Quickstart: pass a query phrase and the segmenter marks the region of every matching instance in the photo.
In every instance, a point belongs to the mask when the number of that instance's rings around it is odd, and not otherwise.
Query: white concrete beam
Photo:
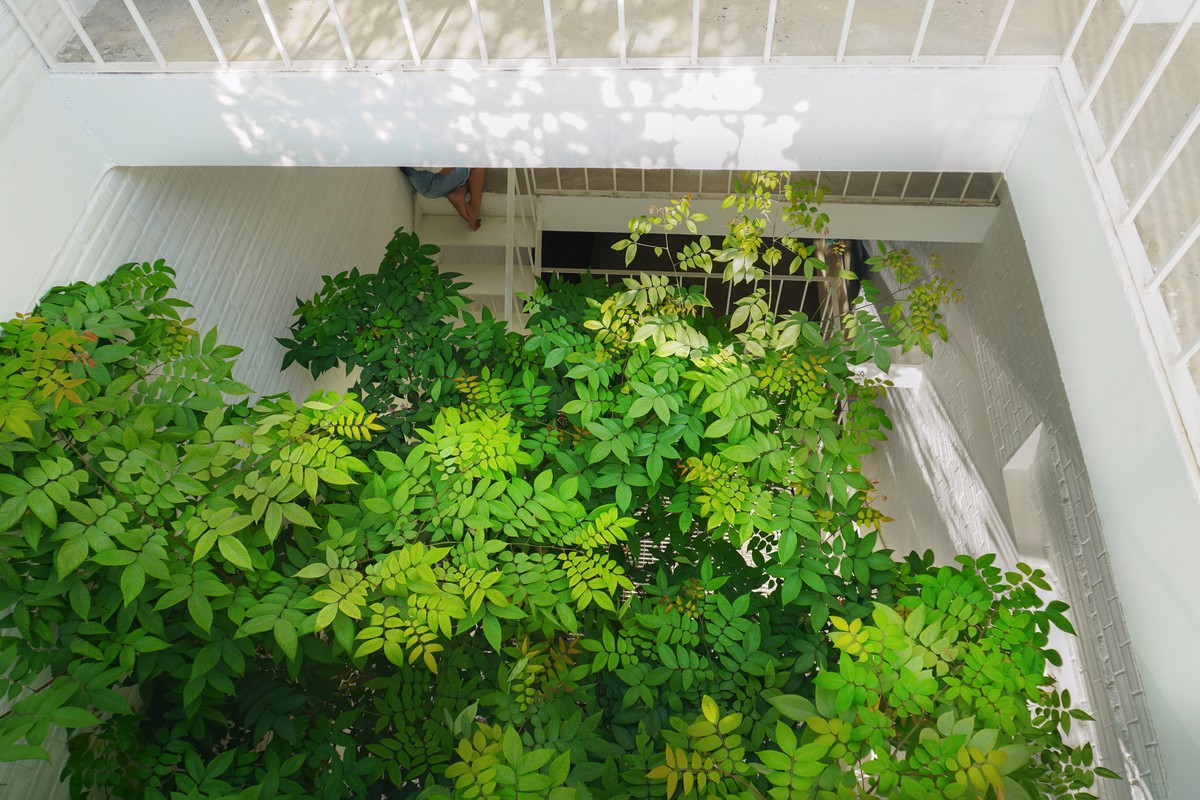
[[[57,95],[90,130],[114,165],[311,165],[374,166],[403,164],[663,168],[750,168],[891,171],[1001,171],[1009,159],[1050,73],[1044,69],[888,68],[776,68],[766,72],[747,67],[664,70],[596,69],[507,71],[494,69],[412,73],[366,72],[295,73],[234,71],[202,74],[135,75],[57,74],[50,76]]]

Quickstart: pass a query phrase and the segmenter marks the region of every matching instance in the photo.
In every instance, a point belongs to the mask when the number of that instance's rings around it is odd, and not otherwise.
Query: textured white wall
[[[178,294],[197,307],[190,312],[205,329],[217,325],[222,341],[245,348],[234,375],[260,393],[287,391],[302,397],[312,390],[312,377],[294,365],[283,375],[278,370],[283,351],[273,338],[286,335],[296,297],[307,298],[321,286],[321,276],[355,267],[374,272],[396,227],[412,228],[412,190],[397,169],[243,168],[171,168],[114,168],[104,178],[68,239],[54,270],[39,289],[80,280],[95,281],[125,262],[163,259],[177,271]]]
[[[108,166],[100,148],[79,122],[52,94],[49,75],[7,6],[0,3],[0,240],[5,248],[0,265],[0,316],[6,317],[27,306],[77,219],[86,209],[88,199]]]
[[[1123,751],[1136,757],[1138,785],[1163,798],[1161,758],[1121,604],[1114,589],[1113,571],[1068,399],[1015,210],[1007,201],[982,246],[902,244],[923,259],[939,251],[963,292],[964,300],[946,312],[951,338],[922,369],[923,379],[918,389],[892,391],[887,408],[896,428],[891,440],[868,464],[888,499],[883,510],[897,520],[883,529],[889,546],[907,549],[933,547],[940,557],[997,551],[1010,561],[1017,556],[1003,468],[1040,424],[1044,439],[1044,457],[1035,460],[1031,475],[1035,509],[1045,536],[1049,560],[1072,610],[1089,705],[1098,718],[1099,743],[1110,767],[1126,774]],[[1115,784],[1108,784],[1109,797],[1129,797]]]

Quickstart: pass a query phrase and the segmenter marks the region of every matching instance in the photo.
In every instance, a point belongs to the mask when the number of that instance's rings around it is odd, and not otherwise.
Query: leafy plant
[[[11,709],[0,717],[0,759],[37,758],[52,724],[73,729],[66,773],[74,796],[299,798],[986,797],[1082,797],[1105,770],[1062,738],[1081,713],[1046,673],[1048,627],[1070,628],[1061,603],[1042,604],[1043,576],[1026,568],[1003,575],[988,558],[940,567],[917,555],[897,562],[879,541],[880,516],[860,465],[890,424],[876,403],[889,384],[859,374],[869,360],[886,370],[890,347],[931,348],[952,284],[923,276],[905,254],[887,253],[874,265],[920,283],[878,314],[863,300],[827,319],[775,314],[768,271],[787,258],[797,272],[831,278],[811,243],[773,231],[774,220],[820,233],[819,191],[765,172],[749,176],[729,204],[737,213],[723,242],[688,241],[677,261],[753,287],[728,318],[715,317],[704,294],[657,276],[630,277],[615,291],[594,280],[540,287],[528,301],[529,335],[462,315],[461,285],[432,268],[433,249],[398,231],[378,273],[342,272],[299,309],[284,364],[358,367],[362,399],[321,393],[300,404],[282,396],[229,402],[249,391],[231,378],[235,350],[189,328],[165,264],[126,265],[103,283],[55,289],[31,315],[4,324],[0,345],[0,605],[0,672]],[[638,253],[645,233],[697,221],[686,199],[633,223],[624,251]]]

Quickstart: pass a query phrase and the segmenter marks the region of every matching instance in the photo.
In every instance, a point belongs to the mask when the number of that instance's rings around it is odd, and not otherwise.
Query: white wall
[[[750,68],[673,70],[587,69],[429,72],[227,73],[158,75],[54,75],[54,86],[62,101],[87,124],[114,163],[124,165],[230,165],[247,164],[380,166],[403,164],[725,168],[773,168],[947,171],[999,171],[1005,166],[1050,74],[1043,70],[922,68],[778,68],[765,72]]]
[[[297,367],[279,373],[283,351],[273,338],[286,335],[297,296],[306,299],[321,287],[321,276],[358,266],[364,271],[375,271],[396,227],[412,228],[412,192],[398,169],[240,168],[116,168],[105,176],[70,236],[53,272],[44,279],[38,295],[53,285],[102,278],[124,262],[163,259],[177,271],[178,295],[197,306],[190,312],[205,329],[217,325],[222,341],[245,348],[234,375],[260,393],[287,391],[302,397],[313,389],[312,377]]]
[[[1200,560],[1200,505],[1175,408],[1166,400],[1163,375],[1125,264],[1119,261],[1112,230],[1104,223],[1097,187],[1088,180],[1080,143],[1072,137],[1065,97],[1049,91],[1013,158],[1007,175],[1087,468],[1116,586],[1100,585],[1092,589],[1107,596],[1120,594],[1173,797],[1194,797],[1200,778],[1200,685],[1194,677],[1200,659],[1200,594],[1196,590],[1196,570]],[[1047,191],[1047,175],[1054,175],[1053,191]]]
[[[15,311],[26,307],[77,219],[85,211],[87,201],[108,165],[100,148],[75,117],[49,90],[50,78],[7,6],[0,4],[0,240],[4,246],[3,261],[0,265],[0,314],[7,318]]]
[[[1003,470],[1030,436],[1041,426],[1043,455],[1032,460],[1030,473],[1031,505],[1046,546],[1045,554],[1072,609],[1087,698],[1072,694],[1099,718],[1095,738],[1108,766],[1135,779],[1135,787],[1163,798],[1162,763],[1121,602],[1114,590],[1113,568],[1065,388],[1015,209],[1007,200],[982,245],[930,245],[902,243],[921,259],[940,252],[965,299],[945,312],[951,338],[922,369],[921,385],[911,390],[893,390],[886,405],[896,431],[865,468],[880,481],[884,512],[897,519],[883,528],[887,544],[902,550],[932,547],[943,560],[960,551],[975,555],[998,551],[1004,563],[1039,558],[1042,552],[1017,552],[1013,516],[1021,514],[1021,498],[1008,496]],[[1105,797],[1130,797],[1122,785],[1105,782]],[[1124,761],[1126,751],[1135,758],[1132,770]]]

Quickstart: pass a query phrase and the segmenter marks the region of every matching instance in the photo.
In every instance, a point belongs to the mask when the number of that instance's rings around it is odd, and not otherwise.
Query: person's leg
[[[466,185],[469,194],[468,209],[475,221],[473,228],[478,229],[480,223],[479,219],[486,175],[486,168],[471,168]]]
[[[446,199],[449,201],[456,211],[473,230],[477,230],[479,225],[477,212],[473,211],[469,206],[467,200],[467,185],[465,184],[445,195]]]

